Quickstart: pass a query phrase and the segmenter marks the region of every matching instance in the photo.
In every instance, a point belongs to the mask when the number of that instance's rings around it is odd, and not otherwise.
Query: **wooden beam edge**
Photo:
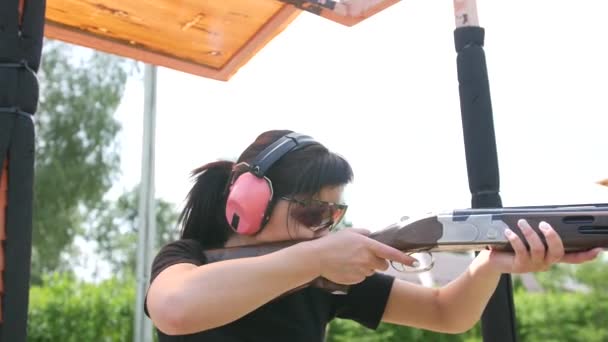
[[[104,52],[179,71],[194,75],[221,81],[227,81],[259,51],[270,41],[287,27],[301,11],[290,5],[284,5],[238,50],[226,62],[222,68],[216,68],[173,57],[115,40],[101,38],[92,34],[46,20],[45,25],[45,37],[58,40]]]
[[[258,53],[263,48],[273,39],[285,30],[302,11],[291,5],[285,4],[265,24],[261,26],[259,30],[228,60],[220,72],[221,78],[225,79],[229,79]]]
[[[160,53],[128,45],[122,42],[109,39],[105,39],[88,33],[58,24],[53,22],[47,21],[45,24],[45,30],[44,34],[47,38],[60,40],[68,43],[93,49],[99,51],[137,60],[146,63],[164,67],[204,77],[226,81],[218,78],[219,70],[211,67],[168,56]]]

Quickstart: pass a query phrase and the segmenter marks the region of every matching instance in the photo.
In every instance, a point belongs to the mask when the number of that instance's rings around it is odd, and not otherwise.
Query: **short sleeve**
[[[170,266],[182,263],[189,263],[198,266],[202,265],[205,261],[202,247],[198,241],[189,239],[180,239],[165,245],[160,250],[154,259],[151,268],[150,283],[164,270]],[[147,316],[148,314],[146,301],[144,301],[144,310]]]
[[[357,322],[370,329],[376,329],[381,322],[392,287],[394,281],[394,277],[381,273],[377,273],[367,278],[362,282],[350,287],[348,294],[344,295],[336,295],[335,306],[335,317],[349,319]]]

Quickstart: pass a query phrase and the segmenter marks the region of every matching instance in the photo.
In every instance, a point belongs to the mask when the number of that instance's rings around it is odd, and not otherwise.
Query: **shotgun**
[[[381,230],[371,233],[369,237],[406,253],[448,251],[452,252],[477,251],[490,247],[497,250],[513,251],[509,242],[504,235],[505,229],[509,228],[519,236],[527,247],[530,248],[517,225],[518,219],[526,219],[537,233],[546,247],[544,236],[538,229],[538,224],[542,221],[549,223],[561,238],[566,252],[584,251],[599,247],[608,248],[608,203],[595,204],[555,205],[454,210],[450,212],[432,213],[416,218],[405,217]],[[301,240],[284,241],[245,246],[211,249],[203,251],[208,263],[231,259],[258,256],[274,252],[303,241]],[[323,289],[336,294],[345,294],[348,290],[348,286],[335,283],[320,277],[303,286],[311,286]],[[403,271],[403,267],[391,263],[392,267],[399,271]]]

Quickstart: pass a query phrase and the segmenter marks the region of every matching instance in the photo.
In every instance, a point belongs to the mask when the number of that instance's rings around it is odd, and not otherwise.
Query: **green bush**
[[[328,330],[327,342],[386,342],[409,341],[442,342],[482,342],[478,326],[464,334],[442,334],[430,331],[399,326],[385,323],[381,323],[376,331],[370,330],[352,321],[348,320],[336,319],[329,325]]]
[[[518,331],[522,341],[531,342],[599,342],[608,341],[608,295],[599,293],[586,294],[582,293],[549,292],[545,293],[528,293],[519,290],[514,297],[517,317]]]
[[[133,319],[135,295],[135,283],[132,279],[121,281],[113,279],[97,284],[82,283],[67,275],[57,275],[45,279],[42,286],[31,287],[28,326],[28,341],[35,342],[109,341],[116,342],[131,342],[133,337]],[[608,294],[597,292],[591,294],[555,292],[531,293],[518,289],[515,293],[515,298],[518,333],[521,341],[530,342],[593,342],[608,341]],[[352,321],[336,319],[328,327],[327,342],[385,342],[408,341],[443,342],[482,342],[479,324],[465,334],[451,335],[382,323],[376,331],[370,330]]]
[[[78,281],[68,275],[57,275],[45,278],[42,286],[35,286],[30,289],[30,299],[28,323],[28,342],[67,342],[94,341],[98,342],[111,341],[132,341],[135,288],[133,281],[120,281],[112,279],[98,284],[89,284]]]
[[[608,296],[598,292],[589,294],[560,292],[532,293],[521,290],[517,290],[514,295],[517,323],[517,331],[520,341],[531,342],[603,342],[608,341]],[[328,328],[328,342],[345,342],[349,341],[368,342],[416,341],[443,342],[482,342],[480,324],[476,325],[473,329],[463,334],[454,335],[437,333],[429,331],[398,326],[390,324],[381,324],[375,332],[350,321],[342,320],[335,320]]]

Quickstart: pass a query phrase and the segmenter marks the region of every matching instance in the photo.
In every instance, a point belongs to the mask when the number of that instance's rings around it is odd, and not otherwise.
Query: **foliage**
[[[597,292],[588,294],[563,292],[529,293],[518,291],[515,295],[515,302],[517,313],[518,332],[522,341],[537,342],[599,342],[608,340],[608,294]]]
[[[97,244],[97,254],[111,265],[113,274],[124,276],[135,274],[136,268],[137,247],[139,227],[139,185],[133,189],[123,194],[114,202],[108,202],[102,210],[98,210],[87,235],[88,239],[94,240]],[[156,221],[156,246],[161,246],[176,239],[178,231],[174,227],[177,221],[178,214],[173,205],[161,199],[156,199],[155,205]]]
[[[591,291],[600,292],[605,291],[605,286],[608,282],[608,260],[600,256],[594,261],[574,265],[568,264],[554,264],[549,271],[537,274],[536,276],[543,288],[549,291],[564,291],[569,290],[567,286],[575,284],[582,288],[586,288]]]
[[[44,46],[41,68],[39,72],[40,86],[40,102],[36,117],[36,135],[35,170],[36,178],[34,192],[32,271],[32,283],[39,283],[43,273],[61,269],[61,252],[68,252],[74,237],[80,232],[89,210],[99,205],[104,195],[111,186],[120,164],[115,139],[121,127],[112,115],[120,102],[126,80],[127,72],[122,60],[114,56],[79,48],[55,41],[47,40]]]
[[[529,342],[599,342],[608,340],[608,293],[596,291],[588,294],[573,292],[555,292],[533,293],[520,289],[515,292],[514,297],[516,310],[517,328],[519,340]],[[335,342],[358,341],[365,342],[416,341],[428,341],[437,342],[460,341],[465,342],[482,341],[479,323],[467,333],[455,335],[444,334],[381,323],[376,332],[351,321],[341,320],[336,320],[329,325],[327,342]]]
[[[31,287],[28,326],[28,341],[38,342],[55,341],[131,341],[133,333],[133,320],[135,296],[135,283],[133,278],[111,279],[98,284],[83,283],[68,275],[55,275],[45,279],[42,286]],[[608,340],[608,294],[596,292],[590,294],[562,292],[534,293],[518,290],[515,294],[519,340],[529,342],[596,342]],[[336,319],[327,328],[327,342],[388,342],[397,341],[460,342],[482,342],[479,324],[464,334],[441,334],[423,330],[383,323],[375,331],[366,328],[352,321]]]
[[[606,292],[606,284],[608,284],[608,261],[604,258],[598,257],[598,259],[593,261],[578,265],[577,264],[573,271],[573,276],[576,280],[589,287],[593,291],[598,293],[598,294]]]
[[[90,341],[105,342],[133,341],[133,325],[135,294],[135,288],[133,279],[122,281],[111,279],[98,284],[90,284],[77,281],[74,276],[56,274],[48,277],[44,275],[42,286],[31,286],[28,325],[28,342],[48,342],[53,341],[71,342]]]
[[[481,339],[478,325],[473,329],[466,333],[462,334],[443,334],[425,330],[399,326],[393,324],[381,323],[377,330],[370,330],[350,320],[336,319],[329,325],[328,330],[327,342],[349,342],[353,341],[362,342],[387,342],[410,341],[447,342],[481,342]]]

